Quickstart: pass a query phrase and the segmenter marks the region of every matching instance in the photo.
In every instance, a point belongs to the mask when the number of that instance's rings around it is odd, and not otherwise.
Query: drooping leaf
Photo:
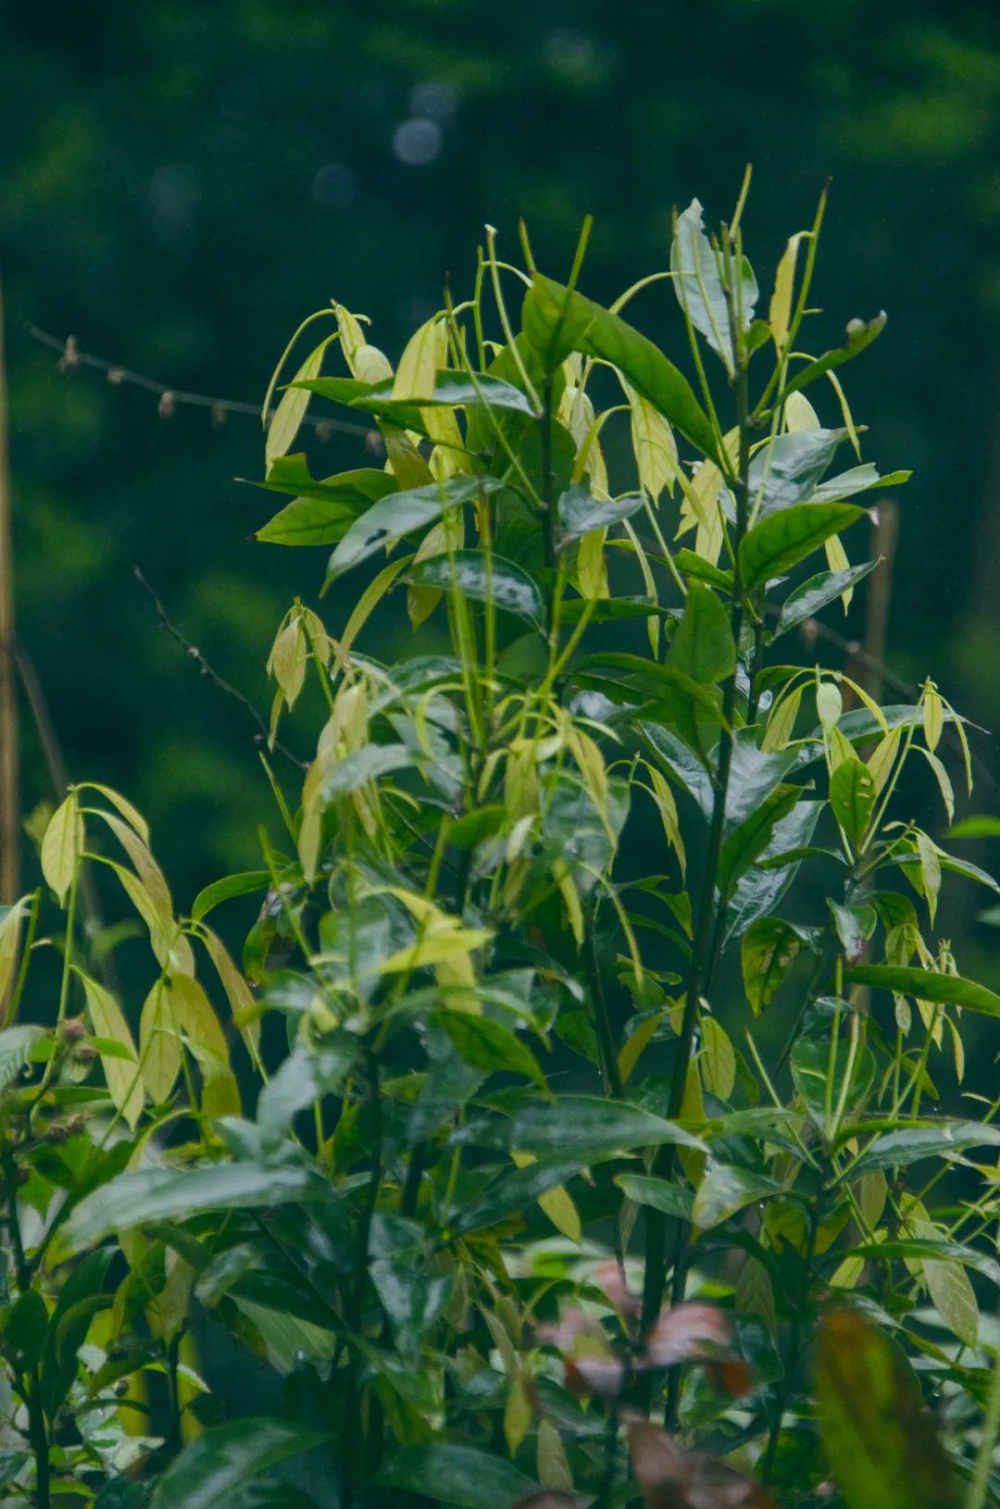
[[[133,1037],[118,1003],[106,988],[81,973],[89,1013],[95,1038],[104,1039],[123,1050],[123,1055],[101,1051],[101,1062],[109,1092],[116,1107],[123,1115],[130,1128],[134,1127],[143,1109],[143,1083]]]
[[[755,1015],[759,1015],[772,1001],[778,989],[787,976],[802,946],[803,937],[793,925],[777,917],[760,917],[744,932],[741,942],[741,960],[744,985],[748,1001]]]
[[[848,527],[860,517],[863,511],[854,505],[834,503],[803,503],[772,514],[758,521],[747,533],[740,545],[739,556],[745,590],[752,592],[765,585],[771,579],[786,572],[820,546],[826,539]]]

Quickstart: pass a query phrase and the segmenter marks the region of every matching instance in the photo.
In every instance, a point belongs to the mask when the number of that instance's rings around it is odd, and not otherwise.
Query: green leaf
[[[777,436],[760,447],[755,453],[748,472],[748,489],[751,502],[755,506],[760,498],[757,517],[761,518],[810,498],[847,433],[845,429],[835,430],[816,429],[792,432]]]
[[[773,916],[759,918],[753,922],[743,935],[741,942],[741,962],[744,986],[749,1004],[757,1017],[771,1003],[777,991],[787,976],[804,940],[798,930],[791,924]]]
[[[545,605],[539,585],[523,568],[495,554],[488,556],[481,550],[455,550],[451,555],[442,554],[415,561],[404,574],[404,580],[414,585],[449,590],[453,583],[463,597],[482,602],[492,601],[495,607],[514,614],[541,629],[545,619]]]
[[[814,1124],[822,1131],[826,1126],[826,1102],[829,1089],[832,1111],[836,1111],[843,1093],[845,1112],[850,1113],[868,1094],[874,1082],[876,1067],[874,1055],[866,1045],[854,1052],[852,1064],[851,1045],[846,1033],[842,1033],[837,1043],[835,1053],[831,1055],[831,1046],[825,1039],[801,1037],[792,1049],[790,1064],[793,1081]],[[845,1093],[843,1086],[850,1066],[850,1080]],[[831,1068],[833,1084],[830,1088]]]
[[[292,1421],[257,1415],[210,1428],[188,1445],[166,1470],[153,1495],[150,1509],[215,1509],[235,1490],[284,1459],[315,1447],[327,1439],[327,1434],[305,1428]]]
[[[397,770],[412,767],[415,763],[414,756],[406,746],[401,744],[374,745],[368,744],[336,761],[326,776],[322,788],[322,799],[327,802],[358,789],[372,781]]]
[[[550,1102],[525,1102],[515,1112],[510,1145],[518,1150],[579,1155],[581,1162],[591,1155],[675,1143],[705,1151],[705,1143],[680,1126],[636,1105],[583,1096],[561,1096]]]
[[[436,521],[445,509],[468,503],[500,487],[498,479],[457,476],[447,480],[388,495],[379,501],[353,522],[330,557],[327,570],[327,584],[380,550],[389,548],[408,534],[423,530]]]
[[[340,474],[314,486],[323,489],[321,497],[312,492],[295,498],[250,537],[255,541],[290,546],[305,546],[335,543],[343,537],[352,522],[375,502],[396,491],[397,483],[391,474],[373,468]]]
[[[816,1364],[822,1442],[834,1477],[848,1509],[955,1509],[958,1503],[957,1487],[932,1420],[928,1415],[913,1371],[899,1347],[856,1312],[841,1308],[828,1312],[821,1326]]]
[[[504,1459],[465,1445],[438,1442],[401,1448],[375,1477],[376,1484],[424,1496],[434,1504],[458,1506],[462,1509],[512,1509],[521,1498],[538,1491],[537,1485]]]
[[[852,359],[874,341],[884,328],[888,317],[882,312],[868,323],[856,318],[847,327],[847,341],[845,345],[828,352],[799,371],[786,386],[779,401],[783,402],[791,393],[801,390],[829,371]]]
[[[880,476],[875,466],[868,462],[854,467],[816,487],[810,496],[810,501],[818,502],[837,501],[870,490],[903,485],[912,477],[912,471],[899,470]]]
[[[711,1228],[750,1204],[787,1193],[785,1186],[772,1178],[743,1167],[719,1164],[709,1168],[696,1191],[691,1219],[694,1225],[704,1230]]]
[[[727,370],[732,372],[734,347],[727,296],[718,257],[703,229],[703,211],[699,201],[695,198],[685,211],[678,216],[671,251],[671,269],[674,273],[674,290],[681,307],[687,311],[692,323],[722,359]],[[744,257],[740,270],[740,288],[732,293],[733,306],[740,310],[742,331],[748,329],[752,321],[758,290],[752,270]]]
[[[757,590],[773,578],[786,572],[820,546],[828,538],[846,528],[862,516],[863,510],[853,505],[833,503],[803,503],[770,515],[758,521],[747,533],[740,545],[739,557],[744,587],[749,592]]]
[[[711,589],[697,582],[693,582],[685,599],[684,612],[670,648],[669,665],[695,682],[710,685],[731,675],[735,666],[735,647],[728,613],[720,600]]]
[[[722,896],[728,898],[738,880],[760,854],[765,851],[772,839],[777,822],[790,814],[802,795],[800,787],[781,783],[763,799],[755,810],[728,834],[721,847],[716,883]]]
[[[575,540],[590,532],[630,517],[644,507],[643,496],[634,494],[598,501],[580,483],[575,483],[558,497],[557,512],[560,529],[560,548],[564,548]]]
[[[875,779],[866,766],[858,759],[845,759],[836,768],[830,782],[830,803],[834,816],[853,845],[857,846],[861,843],[871,818],[877,795]]]
[[[0,1337],[0,1349],[16,1373],[29,1372],[41,1359],[47,1339],[49,1318],[45,1302],[36,1290],[29,1289],[16,1300],[7,1315]]]
[[[832,914],[836,931],[848,964],[856,962],[861,956],[868,941],[874,932],[878,919],[875,907],[867,902],[857,902],[850,904],[840,904],[828,897],[828,905]]]
[[[536,417],[530,400],[522,390],[511,383],[486,373],[475,373],[474,377],[462,372],[442,370],[437,372],[433,395],[415,400],[393,400],[392,393],[395,379],[389,379],[369,387],[349,401],[352,407],[365,409],[377,415],[389,417],[398,423],[407,420],[408,413],[415,407],[419,409],[442,406],[500,408]]]
[[[194,901],[191,914],[193,921],[200,921],[213,909],[226,900],[268,888],[271,882],[270,871],[259,870],[231,875],[210,884],[200,891]]]
[[[580,294],[536,273],[524,301],[523,316],[524,330],[535,349],[544,357],[548,371],[554,372],[573,350],[608,361],[626,377],[633,388],[706,455],[715,457],[715,435],[686,378],[654,344],[627,323]]]
[[[626,1197],[636,1203],[653,1208],[679,1220],[690,1222],[693,1204],[693,1193],[684,1185],[645,1175],[621,1174],[616,1177],[615,1182],[622,1190]]]
[[[771,860],[799,853],[809,845],[824,802],[802,799],[790,813],[775,824],[772,838],[759,857],[759,864],[752,866],[737,883],[727,916],[726,939],[741,934],[757,918],[772,911],[777,907],[798,871],[800,861],[784,864],[779,868],[765,868]]]
[[[422,1262],[408,1254],[379,1258],[371,1264],[371,1278],[399,1344],[406,1349],[416,1349],[421,1339],[444,1311],[452,1290],[453,1276],[447,1272],[428,1272]]]
[[[0,1090],[6,1088],[29,1060],[34,1046],[45,1035],[43,1027],[29,1024],[20,1024],[0,1031]]]
[[[63,1243],[72,1251],[94,1245],[114,1230],[126,1230],[153,1221],[181,1220],[198,1213],[216,1209],[253,1208],[303,1201],[325,1202],[330,1196],[330,1185],[309,1167],[284,1166],[271,1168],[251,1163],[236,1162],[179,1171],[164,1167],[127,1171],[89,1194],[71,1214],[62,1233]]]
[[[851,1165],[851,1177],[882,1169],[907,1166],[928,1157],[952,1158],[970,1147],[983,1145],[1000,1146],[1000,1129],[990,1124],[946,1120],[899,1128],[877,1136]]]
[[[716,587],[728,594],[732,593],[734,580],[732,571],[723,569],[711,563],[687,548],[680,548],[674,555],[674,563],[684,574]]]
[[[861,965],[847,971],[846,976],[848,983],[884,989],[935,1003],[960,1006],[992,1016],[1000,1016],[1000,996],[984,986],[957,976],[942,974],[916,967],[880,965]]]
[[[815,616],[819,611],[867,576],[879,563],[875,560],[841,570],[821,572],[811,577],[792,592],[784,602],[772,637],[777,638],[807,619]]]
[[[950,828],[949,837],[956,838],[967,838],[1000,837],[1000,818],[984,815],[966,817]]]
[[[533,1054],[509,1029],[486,1017],[465,1012],[441,1011],[433,1014],[433,1020],[443,1028],[461,1058],[472,1067],[488,1072],[501,1071],[521,1074],[535,1081],[543,1090],[547,1089],[543,1074]]]

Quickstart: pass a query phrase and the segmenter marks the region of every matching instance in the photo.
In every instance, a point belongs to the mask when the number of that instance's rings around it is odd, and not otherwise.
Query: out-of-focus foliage
[[[240,714],[184,664],[129,575],[138,560],[194,641],[228,674],[265,649],[274,613],[293,587],[290,563],[243,540],[262,518],[254,495],[231,480],[255,472],[253,421],[233,419],[221,430],[191,411],[162,422],[147,396],[82,376],[64,380],[20,328],[25,319],[79,338],[84,347],[186,387],[252,399],[267,380],[264,360],[306,306],[349,291],[356,307],[378,310],[377,341],[395,358],[405,332],[441,304],[442,271],[489,219],[512,245],[516,215],[528,212],[540,252],[566,246],[586,209],[597,217],[587,276],[596,295],[615,291],[665,255],[673,199],[725,203],[746,159],[757,166],[752,227],[761,263],[776,263],[789,217],[804,219],[826,174],[835,176],[826,286],[828,305],[869,317],[875,288],[893,316],[889,336],[858,378],[856,400],[877,430],[877,457],[906,454],[917,473],[904,504],[892,634],[892,663],[914,682],[923,679],[932,646],[937,676],[982,723],[997,722],[993,658],[997,501],[995,349],[1000,312],[998,133],[1000,30],[994,5],[847,0],[708,0],[696,7],[642,0],[621,9],[595,1],[515,0],[504,6],[425,0],[358,6],[339,0],[174,0],[170,5],[9,3],[1,5],[4,129],[0,143],[0,250],[9,315],[20,637],[38,664],[73,774],[98,769],[135,794],[154,818],[181,895],[188,896],[222,864],[254,863],[251,817],[262,781]],[[367,463],[355,439],[330,440],[328,473]],[[29,729],[28,797],[48,795]],[[652,334],[665,327],[669,297],[661,291],[645,307]]]

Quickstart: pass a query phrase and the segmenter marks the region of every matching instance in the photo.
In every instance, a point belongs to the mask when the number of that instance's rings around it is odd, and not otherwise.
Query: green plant
[[[972,778],[964,722],[929,680],[917,705],[880,708],[844,671],[784,663],[785,634],[850,593],[878,563],[850,564],[841,541],[877,488],[906,480],[859,461],[828,479],[838,452],[861,448],[837,369],[870,345],[885,321],[850,322],[844,344],[815,357],[801,350],[822,215],[787,243],[765,320],[742,241],[743,194],[730,223],[708,238],[697,202],[675,219],[671,264],[605,309],[581,295],[586,229],[564,284],[505,262],[489,233],[469,300],[447,305],[413,335],[395,370],[342,305],[283,393],[267,435],[266,488],[293,498],[256,535],[269,544],[330,546],[323,613],[296,600],[280,625],[267,666],[276,684],[270,738],[298,704],[320,714],[315,756],[292,797],[265,761],[286,832],[263,846],[263,869],[211,885],[179,923],[137,814],[99,810],[133,865],[116,871],[149,930],[158,967],[136,1049],[117,1005],[81,980],[106,1081],[78,1134],[89,1157],[57,1211],[39,1195],[45,1234],[26,1247],[18,1215],[72,1070],[65,1046],[83,806],[77,791],[52,819],[41,849],[46,879],[69,910],[57,1027],[28,1044],[46,1062],[4,1099],[13,1303],[1,1337],[27,1422],[16,1482],[47,1503],[46,1472],[92,1486],[109,1464],[59,1436],[62,1414],[45,1402],[44,1338],[89,1363],[58,1309],[87,1264],[105,1264],[93,1293],[144,1368],[166,1368],[168,1404],[144,1480],[104,1486],[107,1503],[213,1504],[224,1491],[248,1503],[662,1506],[883,1505],[929,1509],[999,1502],[991,1465],[1000,1396],[976,1293],[996,1284],[996,1100],[964,1119],[941,1110],[943,1075],[961,1081],[969,1021],[1000,1014],[1000,996],[963,976],[933,928],[944,872],[995,885],[906,816],[914,767],[930,767],[951,822],[955,795],[941,751],[947,734]],[[185,1422],[210,1419],[207,1401],[182,1399],[181,1338],[219,1324],[284,1377],[282,1407],[269,1416],[212,1425],[180,1450]],[[317,480],[292,447],[312,395],[373,416],[387,464]],[[216,967],[259,1088],[253,1120],[243,1117],[225,1036],[194,974],[199,944]],[[669,282],[676,297],[695,385],[621,313]],[[266,896],[237,971],[204,920],[217,905],[257,890]],[[387,662],[357,648],[383,621],[382,643],[400,639],[402,590],[417,642]],[[823,428],[804,390],[814,384],[838,412],[839,428]],[[308,1480],[275,1464],[308,1449]],[[3,923],[13,969],[17,916]],[[322,375],[338,350],[349,375]]]

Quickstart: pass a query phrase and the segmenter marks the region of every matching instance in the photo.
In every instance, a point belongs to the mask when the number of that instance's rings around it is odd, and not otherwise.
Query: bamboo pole
[[[0,902],[12,904],[20,894],[19,765],[18,713],[15,684],[14,649],[13,543],[12,536],[3,294],[0,284]]]

